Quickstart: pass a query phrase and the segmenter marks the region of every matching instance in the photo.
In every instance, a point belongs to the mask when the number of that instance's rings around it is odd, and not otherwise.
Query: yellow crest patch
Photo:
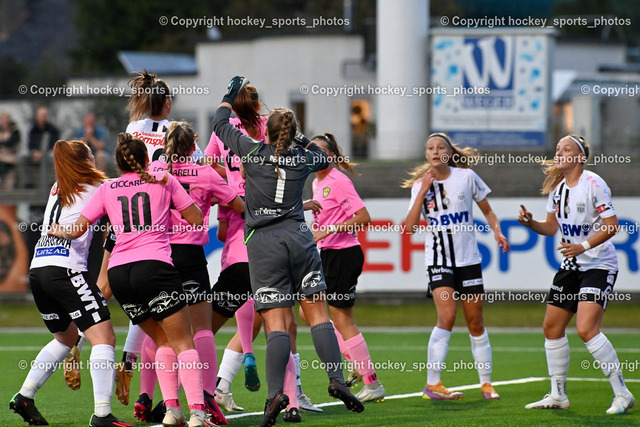
[[[329,187],[324,187],[323,190],[323,196],[324,198],[328,197],[331,191],[331,188]]]

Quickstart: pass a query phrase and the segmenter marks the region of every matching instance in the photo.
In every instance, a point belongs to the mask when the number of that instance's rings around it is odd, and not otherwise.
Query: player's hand
[[[63,238],[64,238],[64,234],[66,230],[65,227],[64,227],[57,223],[52,223],[47,233],[47,235],[52,236]]]
[[[571,258],[575,257],[584,252],[585,252],[585,248],[580,244],[574,244],[563,242],[562,241],[557,249],[561,252],[563,256],[567,258]]]
[[[305,148],[307,147],[310,142],[310,140],[302,133],[298,131],[294,137],[293,139],[293,143],[301,146]]]
[[[317,200],[311,199],[310,200],[304,201],[303,204],[303,210],[308,211],[306,210],[311,210],[313,214],[319,214],[322,209],[322,205]]]
[[[502,253],[506,253],[506,252],[510,251],[510,246],[508,241],[506,237],[500,232],[495,234],[494,233],[494,237],[497,242],[502,249]]]
[[[323,239],[329,235],[326,231],[322,230],[316,230],[312,232],[314,239],[314,240],[317,244],[318,241]]]
[[[533,219],[532,214],[528,212],[524,205],[520,205],[521,209],[520,208],[519,214],[517,218],[518,222],[527,227],[531,228]]]
[[[426,192],[431,186],[435,180],[436,178],[434,170],[430,170],[423,176],[422,181],[422,190]]]
[[[230,81],[228,85],[227,92],[222,99],[222,103],[226,102],[232,105],[238,94],[240,90],[246,86],[249,82],[249,80],[242,76],[234,76]]]

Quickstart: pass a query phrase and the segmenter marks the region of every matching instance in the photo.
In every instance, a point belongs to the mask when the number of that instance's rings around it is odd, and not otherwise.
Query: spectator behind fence
[[[41,165],[41,160],[45,153],[50,151],[55,143],[59,138],[59,130],[52,124],[48,120],[48,111],[46,107],[41,107],[36,110],[34,124],[29,133],[29,138],[28,145],[29,153],[25,160],[25,171],[24,181],[27,188],[34,188],[34,176],[36,173],[36,167]]]
[[[107,132],[102,126],[96,125],[96,118],[94,114],[90,113],[84,117],[83,123],[84,127],[77,130],[75,134],[75,138],[85,141],[89,146],[95,158],[96,165],[101,171],[106,171],[109,155],[106,149]]]
[[[10,189],[15,188],[15,182],[17,155],[20,144],[20,132],[8,113],[2,112],[0,115],[0,189]]]

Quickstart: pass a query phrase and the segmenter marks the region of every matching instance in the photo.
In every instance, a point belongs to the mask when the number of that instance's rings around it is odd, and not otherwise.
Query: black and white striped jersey
[[[472,210],[474,201],[478,202],[483,200],[491,191],[478,175],[471,169],[452,167],[450,176],[446,180],[433,182],[422,203],[422,214],[428,225],[425,246],[425,258],[426,266],[447,266],[458,267],[479,264],[481,260],[474,229]],[[422,186],[422,182],[417,182],[412,187],[412,194],[409,209],[413,206]]]
[[[148,118],[129,123],[125,131],[134,137],[143,141],[146,145],[150,163],[157,160],[163,152],[165,141],[165,137],[170,121],[166,119],[159,121],[155,121]],[[196,161],[204,157],[203,153],[196,143],[196,149],[191,157]]]
[[[595,173],[584,170],[576,186],[569,188],[564,178],[549,195],[547,206],[547,212],[555,214],[562,237],[562,241],[573,244],[580,244],[605,227],[603,219],[616,215],[611,200],[611,193],[605,181]],[[576,257],[563,259],[561,269],[585,271],[592,269],[600,269],[614,271],[618,270],[618,264],[614,246],[611,241],[607,241],[582,253]]]

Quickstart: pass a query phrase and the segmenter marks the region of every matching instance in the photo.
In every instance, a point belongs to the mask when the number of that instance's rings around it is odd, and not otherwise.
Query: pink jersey
[[[171,209],[171,228],[170,243],[176,244],[205,245],[208,241],[209,214],[212,197],[216,197],[218,202],[224,204],[230,203],[237,195],[221,176],[209,166],[204,166],[193,163],[181,163],[172,164],[173,175],[188,193],[197,206],[201,209],[204,222],[203,226],[195,227],[191,225],[183,218],[178,210]],[[164,173],[168,170],[166,163],[162,161],[154,161],[149,167],[149,172],[155,175]]]
[[[167,184],[147,183],[134,172],[123,174],[119,179],[103,183],[80,214],[94,223],[105,214],[109,216],[116,238],[116,244],[109,260],[109,268],[141,260],[157,260],[173,265],[168,232],[171,226],[170,217],[170,205],[181,211],[192,205],[193,201],[175,178],[169,174]],[[157,179],[161,179],[163,174],[156,174]]]
[[[245,196],[245,181],[240,170],[241,160],[239,156],[230,153],[230,149],[226,147],[222,141],[216,135],[213,131],[204,153],[207,156],[212,157],[216,164],[221,160],[224,161],[227,177],[227,181],[237,194],[241,196]],[[240,118],[233,118],[228,121],[244,134],[248,136],[248,133],[241,123]],[[265,132],[267,117],[261,117],[259,129],[259,134],[263,136]]]
[[[365,207],[364,203],[359,196],[349,178],[335,167],[320,181],[316,177],[312,183],[313,193],[313,199],[321,203],[322,209],[319,214],[314,214],[314,223],[318,226],[322,227],[341,223],[353,217],[356,212]],[[316,245],[321,249],[342,249],[352,247],[360,244],[358,240],[355,232],[342,232],[330,235],[319,241]]]
[[[223,270],[231,265],[242,262],[248,262],[247,248],[244,242],[244,226],[245,222],[241,214],[225,207],[219,206],[217,215],[218,219],[226,219],[229,223],[224,246],[221,257],[221,269]]]

